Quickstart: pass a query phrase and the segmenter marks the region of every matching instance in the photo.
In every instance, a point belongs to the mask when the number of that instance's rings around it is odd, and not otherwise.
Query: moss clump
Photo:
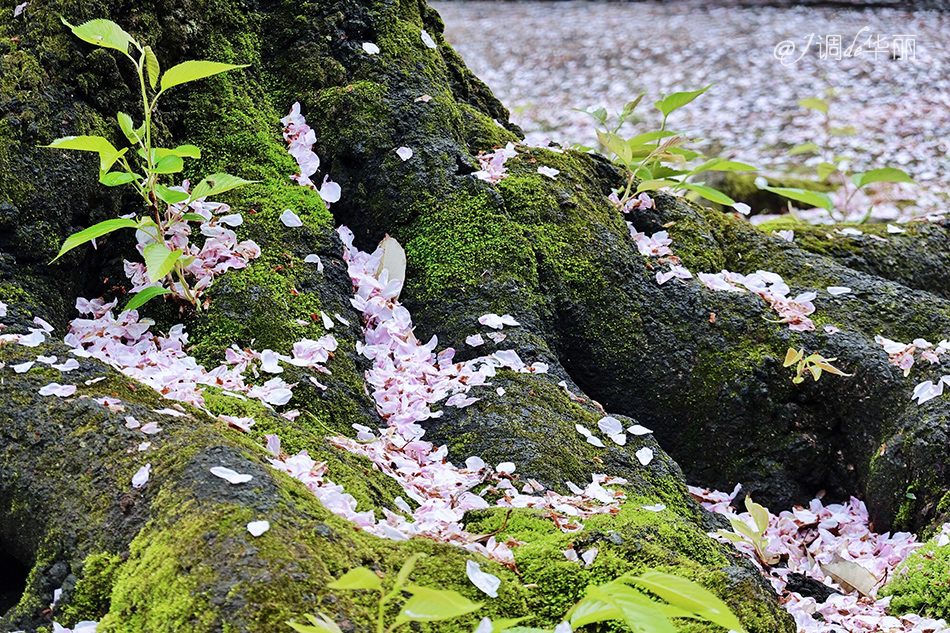
[[[937,544],[939,537],[935,537],[908,557],[895,572],[888,583],[881,592],[881,596],[891,596],[890,611],[896,615],[914,613],[934,618],[950,619],[950,546]]]
[[[103,553],[89,555],[83,563],[81,576],[67,604],[63,609],[61,619],[66,622],[75,622],[83,620],[98,620],[108,612],[112,592],[122,560],[118,555]]]
[[[440,203],[408,227],[404,243],[410,268],[408,275],[412,296],[422,298],[429,298],[441,292],[475,287],[487,276],[497,281],[512,279],[532,287],[537,283],[537,275],[531,255],[530,246],[517,224],[512,222],[490,204],[487,195],[480,193],[469,196],[463,196]]]

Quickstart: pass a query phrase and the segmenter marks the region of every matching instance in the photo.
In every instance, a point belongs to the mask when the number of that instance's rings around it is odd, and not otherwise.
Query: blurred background
[[[446,22],[446,37],[473,70],[512,112],[512,120],[524,129],[529,141],[598,147],[594,119],[576,109],[603,107],[613,114],[644,90],[648,94],[621,131],[626,138],[640,131],[658,129],[663,116],[651,105],[665,94],[713,86],[704,94],[670,116],[667,127],[701,140],[692,146],[708,155],[752,163],[768,176],[816,179],[816,165],[836,158],[846,173],[884,167],[902,168],[919,184],[879,183],[858,193],[840,219],[859,220],[873,204],[873,222],[947,213],[950,182],[950,1],[841,0],[833,2],[734,1],[598,2],[496,2],[457,0],[431,2]],[[828,114],[798,104],[799,100],[818,96],[828,104]],[[813,141],[820,150],[790,155],[791,149]],[[813,221],[831,221],[817,212]]]

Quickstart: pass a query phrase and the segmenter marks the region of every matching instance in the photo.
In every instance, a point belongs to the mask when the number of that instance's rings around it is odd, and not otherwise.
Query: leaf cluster
[[[849,377],[854,374],[848,374],[829,364],[837,358],[825,358],[819,354],[814,353],[806,357],[804,353],[804,348],[796,351],[794,348],[789,348],[786,355],[783,365],[785,368],[796,364],[796,374],[792,379],[793,384],[801,384],[805,379],[806,372],[810,373],[816,382],[824,371],[835,375]]]
[[[145,246],[144,258],[149,281],[155,283],[175,273],[185,298],[197,306],[196,296],[191,293],[184,275],[184,267],[191,263],[180,249],[173,250],[166,245],[165,234],[170,227],[181,221],[203,221],[202,216],[183,212],[170,218],[163,218],[160,205],[189,204],[204,197],[217,195],[251,182],[225,173],[214,174],[206,177],[189,193],[173,189],[159,182],[159,176],[179,173],[184,170],[184,158],[201,158],[200,149],[192,145],[183,145],[173,148],[153,147],[151,121],[160,97],[171,88],[246,66],[207,61],[186,61],[170,68],[162,74],[159,61],[150,46],[143,46],[116,23],[105,19],[93,19],[76,27],[61,19],[77,38],[94,45],[119,51],[131,61],[138,73],[142,102],[142,121],[138,126],[132,116],[121,111],[117,113],[118,126],[131,145],[118,150],[107,138],[99,136],[69,136],[57,139],[45,147],[93,152],[99,155],[99,181],[107,187],[132,184],[143,199],[151,217],[107,220],[70,236],[63,243],[54,261],[77,246],[123,228],[131,228],[146,232],[154,241]],[[140,292],[127,304],[126,309],[137,308],[153,297],[168,293],[169,289],[150,287]],[[133,148],[132,157],[137,157],[138,167],[133,168],[128,151]],[[130,48],[138,52],[138,60],[130,54]],[[154,94],[150,98],[146,84],[146,80]],[[113,171],[117,163],[120,169]]]
[[[661,128],[626,138],[620,134],[621,128],[631,117],[646,93],[642,93],[626,105],[613,122],[604,108],[577,110],[587,113],[604,129],[596,129],[599,142],[607,151],[608,156],[620,162],[628,171],[628,184],[621,199],[621,205],[638,193],[666,188],[694,194],[720,204],[733,205],[736,200],[701,181],[689,180],[706,172],[723,171],[755,171],[757,167],[744,163],[709,157],[683,146],[692,141],[682,133],[666,129],[667,119],[672,112],[689,104],[710,88],[712,84],[698,90],[672,93],[654,102],[654,106],[663,116]],[[635,190],[632,186],[634,179],[640,180]]]
[[[671,619],[684,618],[714,623],[738,633],[745,633],[745,629],[726,604],[706,589],[687,579],[658,572],[648,572],[638,576],[626,574],[606,584],[588,586],[584,597],[563,617],[572,629],[600,622],[621,621],[636,633],[676,633]],[[375,591],[379,593],[377,633],[387,633],[408,622],[429,622],[449,619],[474,612],[482,605],[473,603],[454,591],[426,588],[408,583],[408,577],[421,554],[414,554],[403,566],[389,591],[385,591],[382,579],[374,572],[364,567],[352,569],[327,587],[334,589]],[[518,626],[525,618],[490,621],[486,617],[474,633],[546,633],[546,629]],[[297,633],[341,633],[340,629],[326,614],[306,615],[310,624],[287,622]],[[409,595],[388,628],[384,628],[385,606],[405,593]]]
[[[765,533],[769,526],[769,513],[765,507],[752,501],[751,497],[747,495],[745,501],[745,507],[752,517],[755,524],[754,529],[738,518],[730,517],[729,519],[734,531],[718,530],[717,534],[732,542],[747,542],[751,543],[758,558],[765,565],[773,565],[779,561],[780,557],[768,550],[769,543]]]

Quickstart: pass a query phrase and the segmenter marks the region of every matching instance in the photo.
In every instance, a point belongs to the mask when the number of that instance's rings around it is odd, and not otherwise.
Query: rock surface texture
[[[0,353],[0,547],[30,570],[21,599],[0,620],[4,631],[98,619],[100,631],[283,631],[285,620],[321,610],[349,631],[370,631],[374,605],[366,596],[325,587],[352,567],[367,566],[389,577],[415,552],[428,553],[412,577],[417,585],[456,589],[472,599],[484,598],[465,576],[466,560],[477,559],[503,582],[478,617],[537,616],[532,625],[553,625],[590,583],[603,583],[627,571],[666,570],[697,580],[726,599],[751,633],[793,631],[794,625],[756,571],[732,549],[705,536],[720,525],[691,499],[684,482],[729,488],[738,480],[761,502],[785,506],[825,490],[827,499],[864,495],[879,527],[923,528],[944,517],[950,474],[934,466],[947,463],[947,403],[938,398],[919,407],[909,396],[914,383],[940,371],[927,366],[905,379],[873,338],[940,340],[950,328],[950,294],[932,271],[946,262],[946,230],[941,223],[916,224],[880,243],[863,236],[806,234],[790,244],[734,218],[666,195],[626,219],[648,234],[668,229],[674,251],[693,272],[780,273],[794,291],[819,290],[814,332],[791,332],[758,295],[711,291],[695,279],[656,285],[657,260],[640,255],[621,214],[606,199],[623,174],[600,156],[520,146],[497,185],[476,179],[478,153],[520,138],[505,109],[442,39],[442,21],[424,3],[406,0],[314,2],[213,0],[132,3],[117,1],[35,3],[15,18],[5,9],[0,23],[0,300],[8,306],[3,334],[27,332],[38,316],[56,328],[48,341],[35,348],[8,342]],[[190,176],[226,171],[258,183],[223,198],[245,218],[236,232],[263,251],[247,268],[222,275],[207,293],[208,308],[196,314],[156,300],[142,310],[161,332],[184,322],[190,354],[209,369],[220,364],[229,345],[288,354],[296,341],[321,336],[320,313],[339,314],[329,375],[300,367],[285,368],[294,398],[276,410],[207,388],[203,410],[185,405],[176,417],[160,411],[174,404],[97,360],[83,357],[69,375],[43,365],[18,374],[12,367],[41,355],[71,357],[61,340],[79,296],[126,299],[122,260],[136,257],[131,235],[118,234],[48,265],[66,236],[96,222],[138,210],[133,196],[98,185],[92,157],[39,147],[60,136],[96,133],[118,140],[115,111],[134,111],[128,63],[72,37],[58,16],[75,24],[105,15],[153,46],[166,67],[189,58],[250,65],[169,95],[156,122],[162,144],[194,143],[203,153]],[[499,372],[480,401],[425,422],[426,440],[446,445],[453,464],[477,454],[490,464],[514,461],[519,475],[566,494],[566,480],[584,485],[596,472],[627,479],[627,501],[618,512],[589,518],[582,532],[564,533],[538,511],[489,508],[465,515],[468,532],[517,539],[513,569],[435,540],[392,541],[373,536],[327,510],[307,488],[268,465],[265,435],[277,433],[287,454],[306,449],[365,511],[396,511],[401,488],[369,462],[334,447],[324,438],[382,424],[363,378],[371,362],[359,352],[364,333],[334,225],[351,226],[357,247],[370,251],[388,233],[407,250],[408,272],[402,299],[413,315],[417,337],[459,349],[456,360],[510,348],[526,363],[545,363],[548,373]],[[315,150],[344,194],[329,212],[318,195],[288,179],[297,169],[281,137],[279,120],[297,100],[316,132]],[[781,361],[790,346],[822,351],[855,377],[831,376],[795,387]],[[588,444],[574,425],[596,429],[603,410],[629,425],[637,421],[655,431],[603,449]],[[473,352],[466,342],[484,313],[511,314],[521,325]],[[217,465],[254,476],[252,483],[233,485],[208,474]],[[79,386],[72,398],[38,394],[51,380]],[[255,417],[248,434],[226,427],[216,415]],[[571,548],[600,550],[589,567],[564,558]],[[477,617],[419,629],[471,632]],[[153,437],[127,426],[127,416],[162,427]],[[152,466],[147,484],[133,489],[132,478],[147,461]],[[289,207],[304,224],[291,230],[278,218]],[[256,538],[245,526],[263,518],[271,530]],[[849,286],[850,295],[829,296],[826,286]],[[322,270],[303,262],[312,252],[322,257]],[[655,455],[647,465],[636,454],[646,446]],[[560,171],[554,179],[538,172],[544,165]],[[300,409],[294,420],[277,414]]]

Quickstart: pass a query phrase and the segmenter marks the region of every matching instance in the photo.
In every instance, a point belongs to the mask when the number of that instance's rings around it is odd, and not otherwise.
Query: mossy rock
[[[881,597],[890,596],[889,608],[892,613],[899,614],[914,613],[934,618],[950,619],[950,591],[948,587],[948,578],[950,578],[950,545],[938,545],[939,537],[935,537],[911,554],[896,570],[880,593]]]

